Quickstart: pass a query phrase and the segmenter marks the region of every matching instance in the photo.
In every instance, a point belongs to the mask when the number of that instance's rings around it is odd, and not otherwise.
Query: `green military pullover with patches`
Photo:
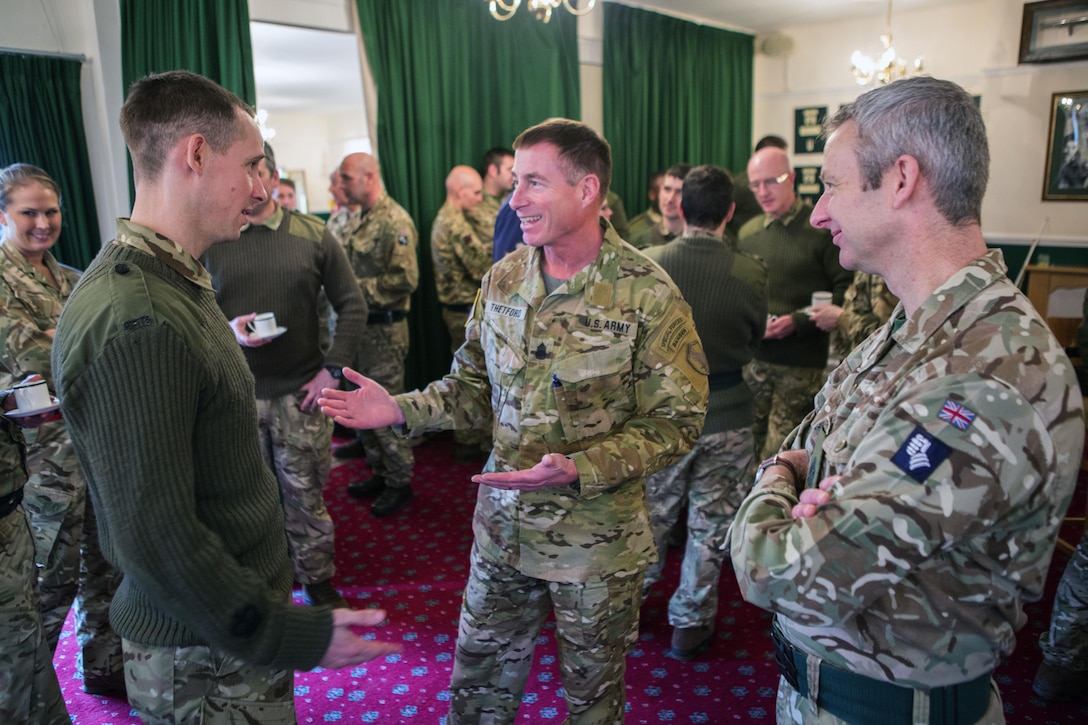
[[[766,263],[770,281],[769,314],[778,316],[791,315],[796,331],[782,339],[764,339],[755,353],[755,359],[768,363],[796,367],[823,368],[827,364],[830,334],[820,331],[804,311],[810,304],[813,291],[832,291],[834,304],[842,305],[846,291],[853,279],[853,273],[843,268],[839,262],[839,253],[827,231],[812,227],[808,220],[813,208],[798,198],[788,212],[778,220],[764,214],[752,219],[740,229],[739,238],[739,251],[757,256]]]
[[[708,359],[710,374],[710,393],[703,435],[751,426],[753,394],[741,377],[741,370],[752,358],[764,333],[767,314],[768,276],[764,264],[754,257],[737,251],[736,243],[728,233],[723,237],[705,231],[695,230],[663,246],[651,247],[643,252],[662,266],[676,284],[692,308],[694,321]]]
[[[331,612],[326,608],[292,607],[290,601],[293,570],[287,547],[277,481],[264,462],[258,440],[253,378],[218,304],[206,271],[177,245],[144,227],[119,219],[118,238],[102,249],[76,287],[58,323],[52,361],[59,397],[97,513],[104,554],[125,575],[109,612],[113,627],[121,636],[146,645],[172,647],[210,644],[255,664],[305,670],[317,666],[332,637]]]

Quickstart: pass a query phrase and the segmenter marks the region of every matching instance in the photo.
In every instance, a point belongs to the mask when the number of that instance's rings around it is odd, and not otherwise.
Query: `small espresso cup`
[[[833,296],[832,292],[828,291],[816,291],[812,293],[811,300],[811,306],[813,307],[824,306],[832,304]]]
[[[257,336],[266,336],[274,334],[277,330],[275,314],[271,312],[267,312],[257,314],[254,319],[252,324],[254,332]]]
[[[45,379],[33,382],[16,385],[12,388],[14,392],[19,411],[30,411],[43,409],[49,407],[52,402]]]

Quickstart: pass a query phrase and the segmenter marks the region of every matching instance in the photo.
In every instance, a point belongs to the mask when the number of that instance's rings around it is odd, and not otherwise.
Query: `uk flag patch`
[[[961,430],[966,430],[973,422],[976,416],[974,412],[948,399],[944,404],[939,413],[939,418],[951,424]]]
[[[923,482],[931,475],[932,471],[950,455],[952,449],[938,439],[917,426],[892,458],[892,462],[918,482]]]

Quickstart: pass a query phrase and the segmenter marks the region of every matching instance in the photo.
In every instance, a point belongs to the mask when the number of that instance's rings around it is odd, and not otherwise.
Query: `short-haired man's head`
[[[293,190],[297,191],[296,183],[294,179],[280,177],[278,184],[286,186]]]
[[[829,136],[851,120],[855,123],[857,160],[867,189],[879,188],[884,173],[904,154],[914,157],[934,197],[936,208],[951,225],[960,226],[980,223],[982,202],[988,182],[990,157],[984,121],[974,99],[962,88],[953,82],[920,76],[894,82],[867,92],[826,120],[824,124],[824,135]]]
[[[143,77],[133,83],[121,111],[120,122],[122,132],[131,154],[136,177],[154,181],[161,172],[170,149],[184,136],[200,133],[213,151],[222,153],[242,138],[244,130],[236,117],[239,110],[252,118],[255,112],[234,94],[207,78],[187,71],[170,71]]]
[[[703,165],[691,169],[684,178],[683,195],[681,201],[681,207],[686,225],[703,229],[714,230],[725,221],[733,204],[734,185],[731,175],[723,168],[713,165]]]
[[[601,198],[606,197],[610,186],[612,171],[612,159],[610,145],[601,135],[584,123],[562,118],[553,118],[525,130],[514,140],[513,148],[518,150],[544,143],[550,143],[558,148],[562,173],[568,184],[574,185],[584,176],[592,174],[598,178]]]
[[[16,163],[4,168],[0,168],[0,211],[6,211],[11,201],[11,195],[17,189],[36,184],[40,184],[50,190],[56,195],[58,202],[62,199],[59,187],[49,174],[39,167],[30,164]]]
[[[781,137],[776,135],[767,135],[758,140],[753,151],[757,151],[767,147],[774,147],[784,150],[788,150],[787,142]]]
[[[509,157],[513,157],[514,153],[511,149],[504,147],[494,147],[485,152],[478,172],[481,177],[486,177],[491,166],[500,167],[504,158]]]
[[[276,174],[277,166],[274,152],[270,144],[266,141],[264,144],[264,157],[263,161],[269,173],[270,177]]]
[[[672,164],[666,171],[664,175],[669,176],[685,181],[688,174],[693,167],[691,164],[685,163]]]

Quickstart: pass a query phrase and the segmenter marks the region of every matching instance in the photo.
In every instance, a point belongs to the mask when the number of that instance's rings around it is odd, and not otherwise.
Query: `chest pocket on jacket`
[[[557,404],[557,413],[563,429],[565,439],[570,442],[592,438],[610,432],[618,422],[631,416],[634,410],[632,362],[632,350],[629,344],[615,344],[606,348],[567,356],[556,362],[552,384]]]

